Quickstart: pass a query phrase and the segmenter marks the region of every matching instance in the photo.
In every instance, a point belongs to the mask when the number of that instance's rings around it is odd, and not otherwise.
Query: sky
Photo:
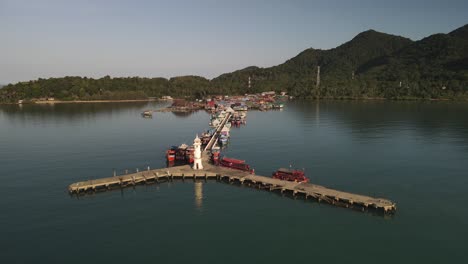
[[[330,49],[350,40],[360,32],[370,29],[418,40],[435,33],[447,33],[468,23],[468,1],[408,0],[296,0],[234,0],[173,0],[169,1],[117,0],[112,1],[100,0],[0,0],[0,83],[11,83],[41,78],[71,76],[84,76],[97,78],[107,75],[114,77],[138,76],[145,77],[170,77],[186,75],[198,75],[210,78],[250,66],[268,67],[280,64],[308,48]]]

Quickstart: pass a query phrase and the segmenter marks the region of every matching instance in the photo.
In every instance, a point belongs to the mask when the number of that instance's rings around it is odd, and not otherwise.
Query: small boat
[[[179,161],[185,161],[186,159],[186,151],[188,147],[189,146],[185,144],[181,144],[176,150],[175,159]]]
[[[219,165],[219,157],[220,153],[219,151],[216,151],[212,152],[212,161],[214,165]]]
[[[186,162],[187,160],[189,164],[192,164],[194,161],[194,152],[195,150],[193,146],[189,146],[186,150]]]
[[[152,117],[153,112],[149,110],[147,110],[143,112],[140,114],[144,117],[148,117],[148,118]]]
[[[174,147],[172,147],[166,151],[166,157],[168,162],[172,162],[175,161],[176,147],[172,146]]]
[[[280,109],[284,108],[284,104],[280,103],[275,103],[277,104],[273,104],[273,108],[276,109]]]
[[[219,138],[219,143],[220,141],[221,145],[226,145],[228,142],[229,137],[225,135],[221,135]]]
[[[201,137],[202,145],[207,145],[211,139],[212,135],[208,132],[204,133],[202,133]]]
[[[219,146],[215,144],[212,148],[212,151],[218,151],[219,152],[220,151],[220,147]]]
[[[226,126],[224,126],[221,131],[221,135],[223,135],[229,137],[230,135],[230,128],[229,128]]]
[[[292,169],[281,168],[272,174],[272,178],[277,179],[288,181],[298,182],[302,182],[306,183],[310,181],[309,180],[305,175],[304,170]]]
[[[217,127],[220,123],[221,122],[217,119],[215,119],[209,124],[211,128],[212,127]]]

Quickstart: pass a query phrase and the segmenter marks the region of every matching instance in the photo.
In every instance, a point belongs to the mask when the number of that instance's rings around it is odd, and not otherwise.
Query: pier
[[[144,171],[123,175],[85,181],[74,183],[68,186],[69,193],[73,195],[78,195],[90,192],[95,192],[127,187],[134,186],[141,184],[156,184],[169,181],[178,180],[214,180],[231,184],[235,184],[244,185],[260,189],[312,200],[322,203],[365,211],[373,210],[386,214],[393,214],[396,210],[396,204],[390,200],[345,192],[309,183],[293,182],[276,179],[269,177],[251,174],[245,171],[238,170],[220,166],[215,166],[209,162],[211,150],[218,138],[221,130],[229,119],[231,115],[229,112],[216,128],[215,133],[203,151],[202,159],[203,161],[203,170],[195,170],[189,165],[185,165],[151,170],[149,167]]]
[[[393,213],[397,210],[395,203],[385,199],[366,196],[335,190],[318,185],[307,183],[299,183],[279,180],[268,177],[250,174],[242,171],[216,166],[209,164],[204,164],[205,170],[194,170],[188,165],[143,171],[136,173],[74,183],[69,185],[68,189],[71,194],[83,194],[89,192],[94,192],[134,186],[141,184],[154,184],[176,180],[215,180],[235,184],[245,185],[269,191],[276,191],[282,193],[326,203],[333,205],[361,210],[375,210],[385,213]]]

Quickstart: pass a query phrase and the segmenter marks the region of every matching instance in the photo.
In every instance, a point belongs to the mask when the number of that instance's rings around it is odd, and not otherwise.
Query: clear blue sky
[[[23,81],[32,79],[73,75],[95,77],[108,76],[125,76],[168,77],[193,74],[211,78],[223,73],[254,65],[265,67],[280,64],[308,47],[327,49],[335,47],[349,40],[362,31],[370,29],[411,38],[417,40],[435,33],[448,33],[456,28],[468,23],[468,1],[404,0],[354,0],[299,1],[255,0],[246,1],[198,0],[147,1],[51,0],[0,0],[0,83]]]

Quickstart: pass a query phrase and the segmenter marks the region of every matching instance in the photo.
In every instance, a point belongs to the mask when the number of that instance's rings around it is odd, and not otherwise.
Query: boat
[[[210,132],[205,132],[207,133],[202,133],[201,135],[201,139],[202,145],[207,145],[211,139],[212,136]]]
[[[229,137],[225,135],[221,135],[219,138],[219,141],[221,145],[226,145],[228,142]]]
[[[230,130],[231,129],[226,126],[224,126],[221,131],[221,133],[220,131],[221,135],[223,135],[228,137],[230,136],[229,132]]]
[[[186,162],[187,160],[189,164],[192,164],[194,161],[194,154],[195,150],[193,146],[189,146],[186,150]]]
[[[166,157],[168,162],[172,162],[175,161],[175,156],[177,147],[174,146],[172,147],[166,151]]]
[[[152,116],[152,114],[153,112],[149,110],[147,110],[143,112],[140,114],[144,117],[151,118]]]
[[[273,103],[273,108],[276,109],[280,109],[284,108],[284,104],[280,103],[275,103],[274,105]]]
[[[245,105],[237,105],[239,106],[235,106],[234,105],[233,110],[238,111],[247,111],[248,109],[249,108]]]
[[[219,146],[215,144],[212,148],[212,151],[220,151],[220,147]]]
[[[217,119],[215,119],[209,124],[211,128],[212,127],[217,127],[220,123],[221,122]]]
[[[186,151],[188,147],[189,146],[185,144],[181,144],[176,150],[175,159],[179,161],[185,161],[186,159]]]
[[[246,161],[244,160],[240,160],[231,158],[223,157],[220,159],[219,160],[219,165],[221,166],[239,170],[246,171],[252,174],[254,173],[254,170],[250,168],[250,166],[244,162]]]
[[[213,164],[215,165],[219,165],[219,158],[220,152],[218,151],[214,151],[213,153],[212,151],[212,156],[211,156]]]
[[[305,182],[303,183],[309,182],[309,180],[305,175],[304,170],[292,169],[281,168],[272,174],[272,178],[277,179],[288,181],[299,182]]]

